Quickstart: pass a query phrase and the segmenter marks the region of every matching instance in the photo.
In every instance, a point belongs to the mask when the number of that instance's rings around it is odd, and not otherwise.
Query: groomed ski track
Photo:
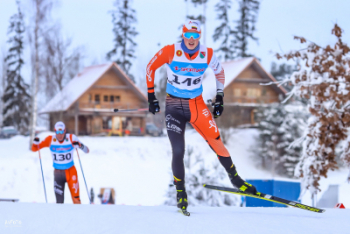
[[[75,233],[73,234],[125,233],[178,234],[183,233],[190,234],[197,233],[201,234],[236,233],[279,234],[299,233],[316,234],[350,233],[350,210],[344,209],[328,209],[324,214],[314,213],[294,208],[250,208],[228,207],[189,207],[191,217],[185,217],[172,206],[136,206],[114,205],[85,205],[29,203],[4,203],[0,204],[0,233],[50,234]]]

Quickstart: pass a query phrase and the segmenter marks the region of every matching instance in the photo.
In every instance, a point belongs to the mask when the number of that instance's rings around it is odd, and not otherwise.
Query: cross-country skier
[[[177,192],[177,205],[181,210],[186,210],[188,204],[185,186],[184,156],[185,148],[184,132],[186,123],[190,122],[197,131],[202,136],[217,155],[220,162],[226,170],[233,185],[242,191],[256,195],[256,188],[242,179],[238,174],[228,151],[221,140],[219,130],[214,120],[201,95],[203,90],[202,85],[203,75],[208,66],[215,72],[217,93],[213,112],[214,118],[220,117],[224,109],[223,105],[225,73],[220,63],[216,57],[212,49],[200,44],[201,32],[201,26],[199,21],[193,20],[189,20],[183,25],[182,32],[183,42],[165,46],[152,58],[147,67],[146,74],[148,93],[149,111],[154,114],[160,111],[159,103],[155,96],[154,89],[154,81],[155,71],[164,64],[167,64],[167,84],[166,111],[165,109],[167,133],[172,146],[172,167],[174,182]]]
[[[73,157],[75,148],[79,148],[85,152],[85,153],[89,153],[89,150],[87,146],[83,145],[75,135],[66,133],[65,123],[61,122],[57,122],[55,125],[55,136],[47,136],[41,143],[38,137],[35,138],[32,147],[32,151],[36,152],[36,151],[49,146],[53,160],[54,174],[54,189],[56,197],[56,203],[64,203],[64,195],[65,183],[67,182],[72,198],[74,204],[81,204],[79,192],[79,185],[77,173],[76,169],[74,165]]]

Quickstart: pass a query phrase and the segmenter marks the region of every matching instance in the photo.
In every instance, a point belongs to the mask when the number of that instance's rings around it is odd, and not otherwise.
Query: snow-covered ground
[[[150,206],[163,204],[168,186],[171,180],[171,149],[168,137],[80,137],[81,141],[89,147],[91,152],[86,154],[79,152],[88,187],[93,188],[96,195],[102,187],[108,188],[113,187],[116,191],[116,203],[127,205],[146,205]],[[0,198],[16,198],[23,202],[34,202],[41,203],[45,201],[38,153],[29,151],[29,137],[17,136],[10,139],[0,140],[1,155],[0,160]],[[254,146],[254,138],[257,134],[256,129],[241,129],[232,134],[228,148],[238,169],[239,174],[245,179],[272,179],[271,174],[264,170],[256,169],[250,151]],[[347,196],[350,185],[346,183],[348,171],[344,169],[329,173],[329,178],[321,180],[322,193],[317,197],[320,198],[323,192],[327,189],[329,184],[340,184],[340,201],[350,208],[350,196]],[[207,167],[211,167],[213,162],[218,160],[215,155],[198,133],[193,130],[186,130],[186,145],[190,145],[194,150],[196,154],[200,154],[204,158]],[[41,155],[48,199],[48,203],[55,203],[55,198],[53,187],[53,171],[51,155],[48,148],[41,150]],[[88,198],[78,158],[75,154],[75,163],[78,173],[82,203],[88,204]],[[72,203],[69,192],[66,186],[65,203]],[[306,194],[302,201],[311,206],[310,195]],[[43,139],[49,133],[42,133],[39,138]],[[99,199],[95,197],[95,203],[99,204]],[[225,183],[230,186],[228,178]],[[284,178],[274,178],[278,179],[289,180]]]
[[[67,233],[82,234],[91,233],[95,234],[104,233],[141,234],[145,233],[160,234],[177,234],[181,233],[188,234],[218,234],[222,233],[273,234],[310,234],[314,233],[321,234],[329,234],[333,233],[342,234],[349,233],[350,225],[348,218],[350,214],[350,209],[330,209],[321,214],[292,208],[250,208],[228,207],[208,207],[200,206],[191,208],[191,216],[187,217],[177,212],[176,208],[169,206],[147,206],[99,205],[70,205],[48,204],[18,203],[0,203],[0,233],[5,234],[27,233],[44,234],[58,234]]]
[[[185,217],[177,213],[175,207],[163,206],[168,186],[171,180],[171,148],[167,137],[80,137],[81,141],[89,147],[91,152],[86,154],[79,150],[80,157],[88,186],[94,188],[95,194],[99,193],[100,188],[114,188],[116,192],[116,206],[100,206],[99,199],[95,197],[95,205],[73,206],[69,191],[66,186],[65,205],[56,205],[53,187],[53,171],[51,155],[48,149],[41,150],[41,155],[49,204],[43,204],[45,200],[38,154],[29,150],[28,137],[17,136],[11,139],[0,140],[0,198],[17,198],[20,202],[15,204],[9,203],[0,203],[0,233],[35,233],[60,233],[65,229],[71,233],[209,233],[283,233],[309,233],[349,233],[349,223],[344,219],[350,215],[348,210],[327,209],[326,213],[321,214],[290,208],[256,208],[222,207],[215,208],[199,206],[190,206],[191,217]],[[271,173],[256,168],[250,151],[254,146],[254,137],[258,133],[253,129],[243,129],[237,131],[231,136],[228,148],[241,176],[246,179],[271,179]],[[350,207],[350,185],[346,183],[348,171],[344,169],[329,173],[329,179],[321,179],[321,188],[323,193],[330,184],[340,184],[339,199],[346,207]],[[216,156],[195,130],[186,130],[186,144],[192,147],[195,153],[204,158],[208,168],[217,160]],[[88,198],[78,159],[75,155],[75,163],[78,172],[82,204],[88,204]],[[21,226],[2,225],[9,220],[21,220]],[[309,194],[305,194],[301,202],[312,206]],[[47,133],[42,133],[39,138],[43,139]],[[230,187],[228,178],[225,182]]]

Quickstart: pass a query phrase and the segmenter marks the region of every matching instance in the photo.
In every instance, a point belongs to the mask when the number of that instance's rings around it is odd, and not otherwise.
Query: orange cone
[[[343,203],[337,203],[335,207],[333,208],[345,209],[345,205],[344,207]]]

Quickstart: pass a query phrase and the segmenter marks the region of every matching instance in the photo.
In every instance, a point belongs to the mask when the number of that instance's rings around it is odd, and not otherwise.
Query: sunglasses
[[[57,129],[56,134],[64,134],[64,130],[58,130]]]
[[[200,34],[196,32],[185,32],[187,33],[183,33],[183,36],[188,39],[190,39],[192,37],[194,39],[198,39],[200,36]]]

